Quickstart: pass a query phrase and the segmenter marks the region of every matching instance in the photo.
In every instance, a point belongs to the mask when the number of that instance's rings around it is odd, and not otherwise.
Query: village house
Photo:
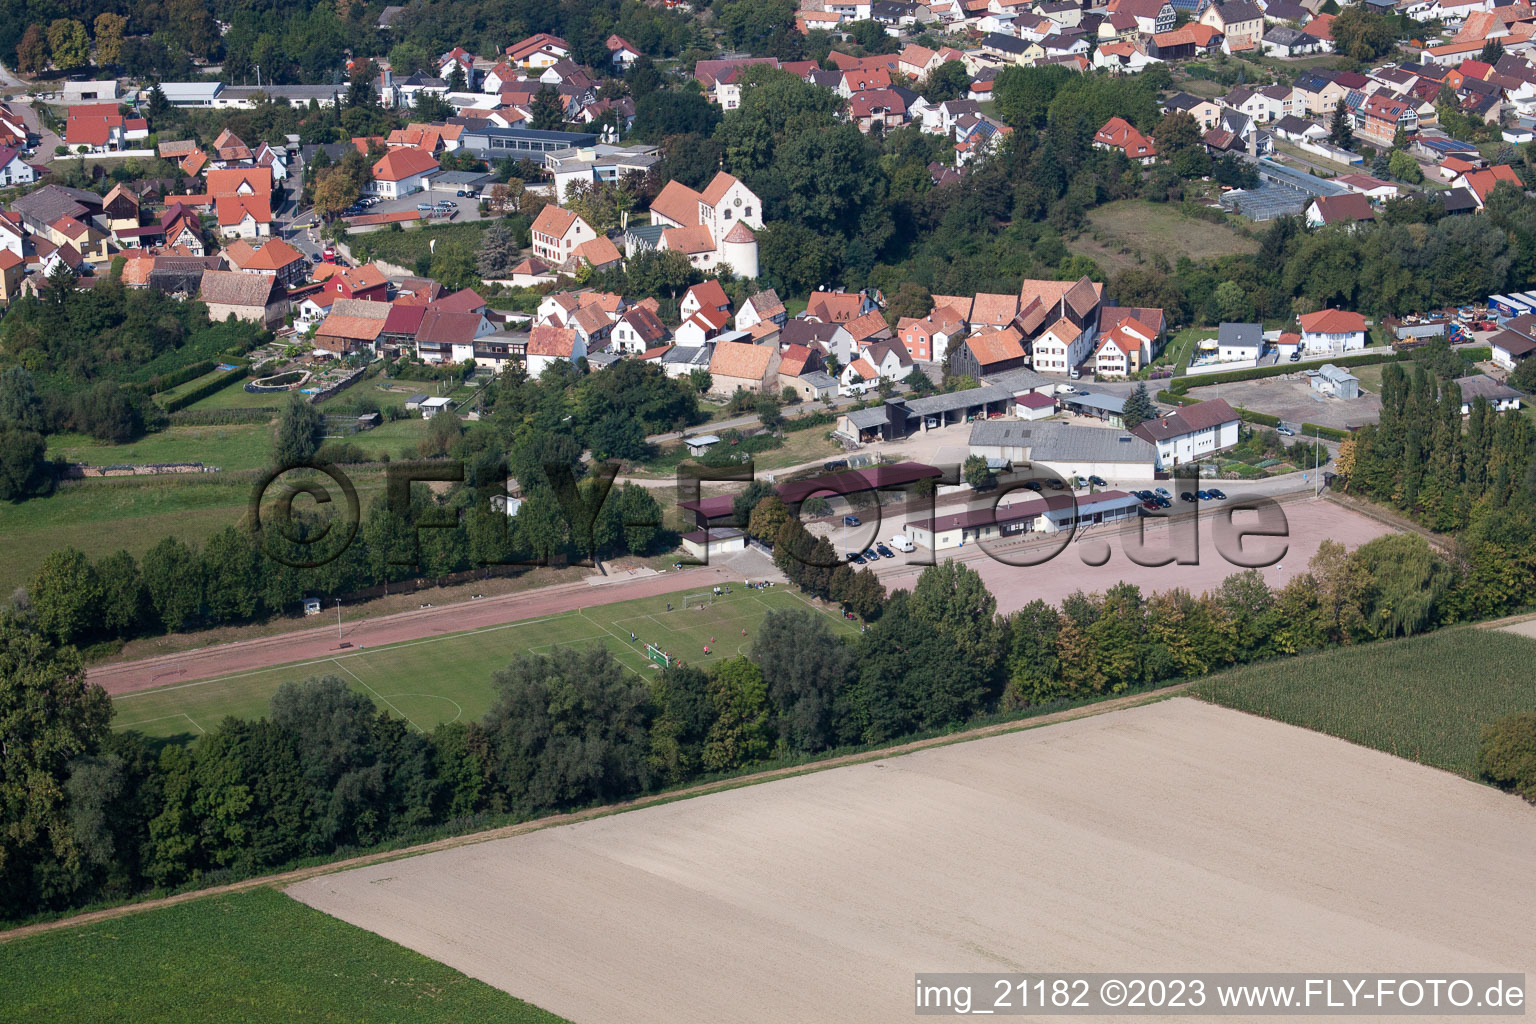
[[[1224,35],[1223,51],[1229,53],[1257,51],[1266,29],[1262,9],[1248,0],[1225,0],[1225,3],[1211,3],[1199,16],[1200,23],[1220,31]]]
[[[562,360],[573,362],[586,357],[587,352],[576,331],[568,328],[541,325],[530,328],[526,359],[527,371],[530,376],[537,377],[553,364]]]
[[[1027,355],[1019,329],[1010,326],[1004,329],[991,329],[971,335],[955,347],[950,359],[951,372],[958,376],[967,376],[979,381],[983,376],[1021,368],[1025,366]]]
[[[246,273],[265,274],[274,274],[282,286],[292,288],[304,282],[308,272],[308,263],[303,254],[281,239],[272,239],[258,246],[244,240],[234,242],[224,248],[222,256],[230,268]]]
[[[741,390],[756,392],[772,392],[782,358],[776,346],[723,341],[716,344],[708,366],[712,381],[711,390],[715,394],[729,395]]]
[[[371,178],[367,185],[368,191],[385,198],[399,198],[425,189],[431,176],[439,170],[439,162],[429,153],[421,149],[410,147],[399,147],[390,150],[375,162],[371,169]]]
[[[1144,165],[1150,165],[1156,161],[1157,153],[1153,140],[1143,135],[1122,118],[1116,116],[1107,121],[1094,135],[1092,144],[1096,148],[1121,150],[1130,161]]]
[[[951,345],[967,333],[967,324],[948,307],[936,307],[922,319],[907,317],[899,318],[897,333],[912,359],[920,361],[942,363],[946,360]]]
[[[770,322],[781,326],[787,321],[787,310],[774,289],[768,289],[750,296],[735,314],[734,327],[738,330],[747,330],[761,323]]]
[[[206,306],[211,322],[223,322],[229,317],[270,326],[280,321],[286,313],[288,302],[274,274],[247,274],[236,271],[204,270],[201,275],[198,296]]]
[[[1362,349],[1366,346],[1367,324],[1363,316],[1354,312],[1332,309],[1326,309],[1297,317],[1301,327],[1301,350],[1307,354],[1340,354]]]
[[[1239,415],[1223,398],[1181,407],[1131,428],[1130,432],[1153,445],[1156,451],[1156,468],[1164,472],[1237,445],[1239,438]]]
[[[653,225],[664,226],[659,247],[685,253],[692,265],[706,272],[726,267],[741,278],[756,278],[758,273],[758,245],[752,229],[763,227],[761,200],[734,176],[722,171],[716,174],[701,194],[676,180],[668,181],[649,208]]]

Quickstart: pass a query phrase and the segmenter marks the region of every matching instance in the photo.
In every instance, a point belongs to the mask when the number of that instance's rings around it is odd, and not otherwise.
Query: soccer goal
[[[714,600],[714,596],[713,592],[697,592],[699,593],[688,594],[684,596],[682,607],[685,610],[707,606],[712,604]]]

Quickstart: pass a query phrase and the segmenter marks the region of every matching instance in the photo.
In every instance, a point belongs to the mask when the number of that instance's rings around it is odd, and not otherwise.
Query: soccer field
[[[770,609],[813,609],[826,616],[834,632],[853,632],[856,627],[834,611],[821,610],[792,588],[778,586],[763,591],[734,586],[731,593],[699,607],[683,609],[683,594],[641,599],[363,650],[339,652],[333,657],[115,696],[115,729],[135,729],[151,736],[190,739],[212,729],[225,715],[254,719],[265,715],[270,697],[284,681],[336,674],[419,729],[429,731],[440,723],[479,718],[493,702],[491,675],[519,652],[546,653],[556,647],[600,644],[610,649],[621,664],[648,680],[659,670],[644,650],[649,643],[687,664],[701,664],[745,654],[758,624]]]

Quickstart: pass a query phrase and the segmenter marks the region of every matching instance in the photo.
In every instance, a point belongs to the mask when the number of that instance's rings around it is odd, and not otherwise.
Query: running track
[[[397,613],[343,624],[343,638],[351,650],[375,647],[647,597],[663,595],[740,579],[740,574],[719,566],[686,569],[596,586],[580,581],[553,585],[522,592]],[[126,662],[89,667],[86,681],[100,685],[110,694],[120,694],[331,656],[340,650],[335,625],[317,627],[240,642]]]

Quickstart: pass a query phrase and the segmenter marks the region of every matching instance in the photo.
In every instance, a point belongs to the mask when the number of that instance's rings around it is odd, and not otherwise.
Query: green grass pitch
[[[561,1019],[448,967],[304,905],[270,888],[151,910],[82,928],[64,930],[0,945],[0,1019],[11,1021],[65,1021],[134,1024],[151,1021],[196,1021],[214,1024],[287,1024],[294,1021],[423,1024],[470,1021],[491,1024],[563,1024]]]
[[[642,678],[651,680],[659,669],[646,657],[645,644],[652,643],[684,663],[699,665],[747,653],[758,623],[772,609],[816,607],[788,586],[759,591],[734,585],[731,593],[701,607],[683,610],[683,593],[629,601],[359,651],[340,652],[334,657],[116,696],[114,700],[116,729],[135,729],[151,736],[190,739],[212,729],[226,714],[250,719],[265,716],[270,697],[283,682],[330,674],[341,676],[376,702],[426,732],[440,723],[480,718],[493,702],[491,675],[519,652],[546,653],[556,647],[600,644],[612,651],[619,662]],[[834,631],[852,633],[857,627],[834,612],[822,611]]]

